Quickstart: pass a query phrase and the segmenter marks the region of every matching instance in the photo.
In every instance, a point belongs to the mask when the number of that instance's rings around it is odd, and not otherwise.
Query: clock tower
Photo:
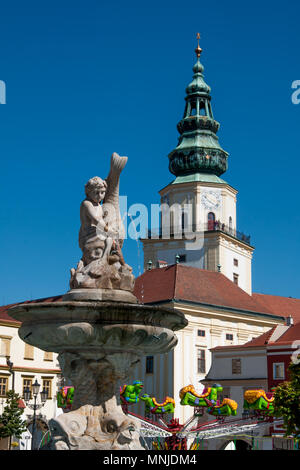
[[[176,178],[159,192],[161,199],[161,223],[158,229],[151,227],[147,238],[142,239],[144,250],[144,269],[178,262],[198,268],[221,272],[251,295],[251,264],[253,248],[250,243],[250,237],[237,230],[236,207],[237,190],[220,177],[227,169],[228,153],[220,146],[217,134],[220,125],[214,118],[211,104],[210,87],[205,83],[203,74],[204,68],[200,61],[201,49],[199,45],[199,33],[196,51],[197,61],[193,68],[194,75],[192,81],[186,88],[185,107],[183,117],[178,123],[177,128],[180,135],[177,147],[169,155],[169,170]]]

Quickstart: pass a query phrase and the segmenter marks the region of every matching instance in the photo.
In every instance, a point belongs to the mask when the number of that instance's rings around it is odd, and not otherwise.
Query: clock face
[[[216,209],[220,206],[221,202],[221,197],[220,193],[213,191],[206,191],[208,192],[204,192],[202,195],[201,201],[205,208],[210,209]]]

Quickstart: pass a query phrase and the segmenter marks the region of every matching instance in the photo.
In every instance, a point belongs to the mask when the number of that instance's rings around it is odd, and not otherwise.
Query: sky
[[[68,290],[69,269],[76,266],[82,254],[78,246],[79,206],[84,197],[84,183],[95,175],[107,177],[112,152],[128,156],[128,163],[122,175],[120,193],[128,197],[128,205],[159,203],[158,191],[174,179],[168,169],[168,153],[176,147],[178,140],[177,123],[182,118],[186,86],[191,82],[195,60],[196,32],[200,31],[205,80],[210,86],[215,119],[222,125],[218,133],[221,145],[229,154],[229,169],[222,177],[239,191],[237,211],[238,229],[250,235],[255,248],[252,273],[255,292],[300,298],[299,281],[299,248],[300,226],[299,203],[299,151],[300,105],[292,102],[292,83],[300,78],[299,1],[291,0],[287,4],[277,1],[198,1],[187,3],[177,0],[142,2],[116,0],[112,3],[92,0],[30,1],[2,2],[0,18],[0,80],[6,84],[6,104],[0,104],[0,244],[1,250],[0,305],[61,294]],[[124,246],[124,258],[138,276],[143,266],[142,243],[128,239]]]

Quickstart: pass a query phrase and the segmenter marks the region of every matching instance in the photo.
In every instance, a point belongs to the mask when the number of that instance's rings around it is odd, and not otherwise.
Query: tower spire
[[[204,68],[200,61],[200,57],[202,50],[199,44],[200,33],[197,33],[197,46],[195,50],[197,61],[193,68],[194,73],[192,82],[186,87],[186,104],[183,119],[178,123],[177,128],[180,134],[178,146],[169,154],[169,168],[170,172],[177,176],[198,173],[208,173],[219,176],[227,170],[227,163],[228,153],[221,148],[216,134],[220,126],[218,122],[214,120],[211,104],[210,87],[205,83],[203,74]]]
[[[197,35],[197,39],[198,43],[196,50],[195,48],[195,51],[197,58],[201,58],[200,57],[202,50],[199,45],[200,34],[198,31]]]

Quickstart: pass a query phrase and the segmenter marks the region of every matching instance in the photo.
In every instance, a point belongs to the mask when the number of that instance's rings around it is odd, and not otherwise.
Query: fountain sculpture
[[[82,251],[82,257],[76,268],[71,269],[70,290],[63,296],[62,301],[19,304],[8,311],[11,316],[22,323],[18,333],[25,342],[46,351],[56,352],[63,375],[75,388],[72,411],[50,420],[51,440],[47,448],[55,450],[110,450],[143,449],[139,434],[139,422],[123,413],[119,393],[120,387],[128,378],[133,366],[138,363],[143,355],[166,353],[174,348],[177,343],[175,331],[184,328],[188,322],[181,312],[162,307],[141,305],[133,294],[134,280],[131,267],[126,264],[121,251],[125,235],[119,209],[119,177],[128,159],[113,153],[110,172],[106,180],[96,177],[90,179],[85,186],[86,198],[80,206],[81,225],[79,235],[79,245]]]

